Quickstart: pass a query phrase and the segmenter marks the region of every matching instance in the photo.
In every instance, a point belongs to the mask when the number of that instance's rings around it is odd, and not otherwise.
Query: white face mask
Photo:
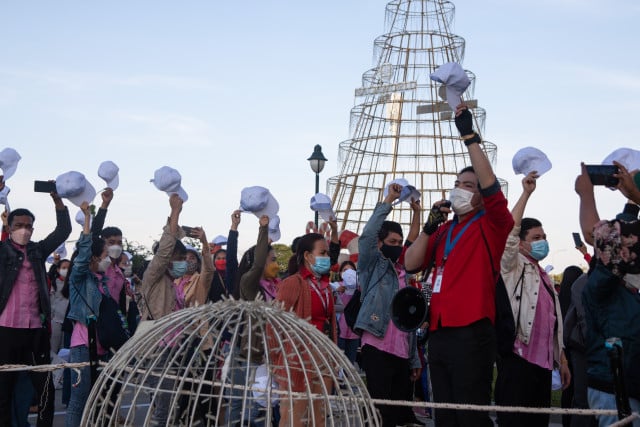
[[[12,241],[17,244],[23,246],[27,245],[28,241],[29,242],[32,235],[32,230],[28,230],[25,228],[21,228],[19,229],[11,232],[10,236]]]
[[[112,245],[107,247],[107,252],[109,257],[113,259],[118,259],[121,255],[123,250],[121,245]]]
[[[346,294],[351,295],[355,292],[357,285],[357,274],[356,270],[348,269],[341,274]]]
[[[98,271],[102,273],[106,272],[109,267],[111,264],[111,260],[108,255],[100,261],[98,265]]]
[[[65,278],[66,278],[66,277],[68,273],[68,269],[60,269],[58,272],[60,276],[60,277]]]
[[[474,193],[470,191],[457,187],[450,191],[450,199],[454,213],[457,215],[463,215],[472,211],[474,208],[471,203]]]
[[[123,270],[123,275],[124,273],[125,277],[131,277],[132,275],[132,266],[130,265],[126,265]]]
[[[624,276],[624,280],[627,286],[627,287],[632,288],[636,290],[640,290],[640,274],[627,274]]]

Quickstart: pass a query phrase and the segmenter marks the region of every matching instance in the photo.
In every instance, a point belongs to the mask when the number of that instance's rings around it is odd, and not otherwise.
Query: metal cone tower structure
[[[429,75],[439,66],[448,62],[463,63],[465,40],[451,32],[455,8],[451,2],[440,0],[393,0],[386,5],[386,33],[374,40],[374,67],[362,75],[362,87],[355,90],[356,106],[351,110],[350,139],[339,144],[339,175],[329,179],[328,190],[341,227],[359,234],[370,217],[376,203],[382,200],[385,186],[393,179],[404,178],[421,192],[421,202],[425,216],[434,202],[447,197],[448,191],[453,187],[457,172],[470,163],[466,148],[455,126],[453,112],[444,99],[444,86],[429,79]],[[475,74],[466,70],[471,83],[464,95],[464,100],[474,113],[476,130],[483,135],[486,114],[474,98]],[[409,203],[400,203],[387,218],[408,226],[411,212]],[[497,153],[496,146],[485,140],[484,148],[491,162],[495,167]]]

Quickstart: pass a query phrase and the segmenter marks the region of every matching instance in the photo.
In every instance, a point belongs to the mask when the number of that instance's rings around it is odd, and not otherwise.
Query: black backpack
[[[496,282],[495,299],[495,306],[496,310],[494,323],[496,335],[497,354],[503,356],[512,353],[517,331],[511,306],[510,301],[502,275],[500,273]]]
[[[488,252],[494,277],[497,277],[496,281],[495,298],[495,315],[494,326],[496,334],[496,349],[499,356],[507,355],[513,353],[513,348],[519,325],[519,317],[520,307],[518,310],[517,323],[514,317],[509,296],[502,275],[494,270],[493,260],[489,245],[482,227],[480,227],[482,236]],[[517,292],[518,285],[520,285],[520,295],[517,297],[521,305],[524,274],[524,268],[513,292]]]
[[[106,349],[111,349],[118,350],[131,337],[126,318],[120,309],[119,305],[111,296],[107,287],[103,284],[103,293],[101,302],[99,308],[99,314],[97,318],[96,326],[97,336],[102,347]]]
[[[354,328],[361,306],[361,292],[359,288],[357,288],[354,293],[352,297],[349,301],[345,306],[343,310],[343,315],[345,319],[346,324],[351,330],[355,332]]]

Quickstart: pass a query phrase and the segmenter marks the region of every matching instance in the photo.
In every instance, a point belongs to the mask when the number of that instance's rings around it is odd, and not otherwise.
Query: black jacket
[[[65,242],[71,232],[71,222],[67,207],[62,210],[56,210],[57,224],[55,230],[44,239],[38,242],[29,242],[26,247],[27,257],[30,262],[38,284],[40,310],[44,317],[43,327],[50,321],[51,311],[45,265],[46,258],[61,244]],[[23,253],[15,249],[10,241],[0,242],[0,314],[4,311],[23,262]]]

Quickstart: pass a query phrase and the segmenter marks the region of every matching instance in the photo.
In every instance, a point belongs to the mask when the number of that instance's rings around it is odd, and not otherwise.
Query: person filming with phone
[[[600,220],[596,204],[594,185],[605,185],[587,165],[582,164],[582,170],[575,182],[575,190],[580,200],[580,224],[585,242],[595,247],[594,259],[582,295],[587,332],[584,339],[587,364],[588,401],[590,409],[618,409],[619,416],[597,415],[599,426],[610,425],[617,421],[621,414],[640,411],[640,348],[638,341],[640,334],[640,323],[638,319],[640,312],[640,224],[637,217],[638,210],[633,204],[640,202],[639,180],[636,172],[631,172],[614,158],[613,163],[619,170],[611,176],[619,181],[614,185],[625,197],[634,203],[626,203],[623,212],[610,221]]]

